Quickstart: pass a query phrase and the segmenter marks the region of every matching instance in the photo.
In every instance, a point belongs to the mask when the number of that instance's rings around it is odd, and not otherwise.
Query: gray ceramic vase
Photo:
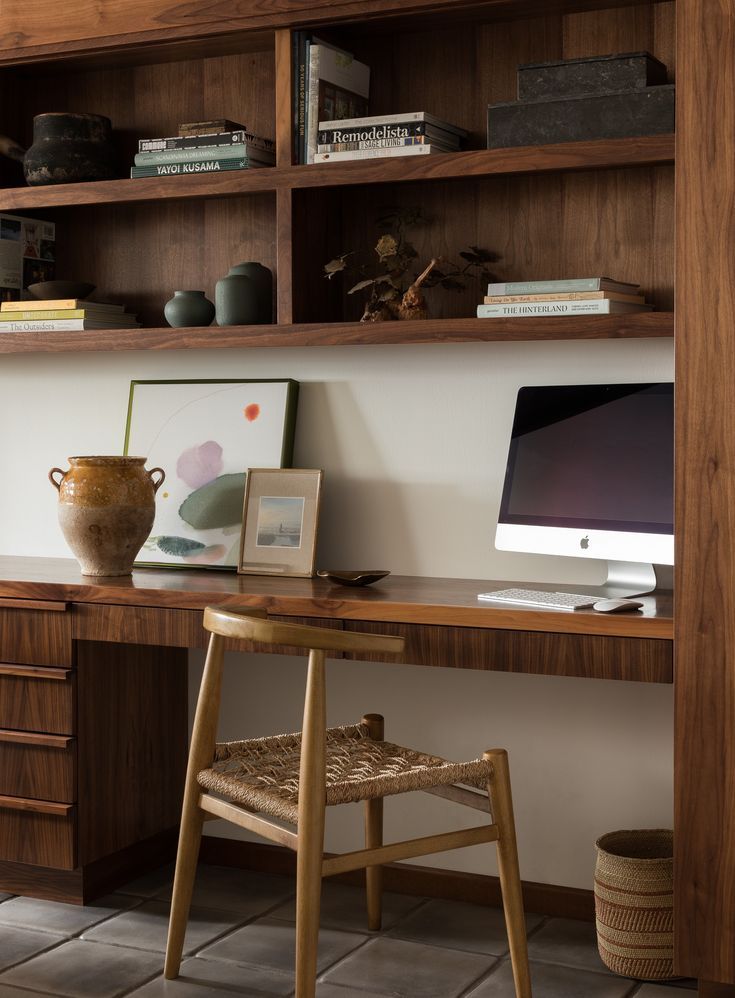
[[[174,297],[168,301],[164,307],[164,315],[168,324],[173,328],[209,326],[215,317],[215,306],[205,296],[203,291],[197,290],[174,291]]]
[[[216,321],[219,326],[261,324],[271,323],[273,315],[272,301],[273,291],[273,281],[271,271],[260,263],[254,262],[246,262],[232,267],[226,276],[217,282],[215,293]]]

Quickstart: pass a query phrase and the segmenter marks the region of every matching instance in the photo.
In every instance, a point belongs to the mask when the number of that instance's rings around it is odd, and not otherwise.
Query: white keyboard
[[[530,590],[517,588],[478,594],[478,599],[533,606],[547,609],[571,611],[579,609],[592,607],[599,597],[592,597],[588,595]]]

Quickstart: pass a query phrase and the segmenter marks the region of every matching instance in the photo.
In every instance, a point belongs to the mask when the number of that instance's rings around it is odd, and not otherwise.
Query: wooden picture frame
[[[318,521],[323,471],[315,469],[288,469],[258,468],[248,470],[244,502],[239,561],[237,571],[241,574],[310,577],[314,575]]]

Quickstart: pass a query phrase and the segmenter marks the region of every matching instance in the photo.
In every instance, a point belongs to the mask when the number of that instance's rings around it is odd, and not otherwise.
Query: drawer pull
[[[4,729],[0,729],[0,742],[22,744],[55,748],[65,749],[74,741],[73,737]]]
[[[0,598],[0,609],[17,609],[40,610],[59,612],[63,612],[67,611],[69,604],[65,602],[57,601],[34,600],[15,598]]]
[[[0,664],[0,676],[8,676],[24,678],[31,678],[67,681],[72,674],[72,670],[61,668],[4,664]]]
[[[74,805],[17,797],[13,797],[0,795],[0,809],[4,809],[67,817],[72,813]]]

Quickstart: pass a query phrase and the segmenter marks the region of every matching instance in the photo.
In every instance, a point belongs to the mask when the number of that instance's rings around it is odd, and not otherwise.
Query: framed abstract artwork
[[[157,495],[154,527],[136,562],[137,566],[203,567],[236,570],[239,560],[240,536],[246,478],[248,467],[281,468],[291,465],[299,383],[286,380],[140,381],[131,382],[124,454],[143,456],[166,471],[166,482]]]
[[[245,497],[238,573],[244,574],[273,575],[311,577],[314,573],[318,521],[323,471],[314,469],[289,469],[285,470],[252,468],[248,472]]]

